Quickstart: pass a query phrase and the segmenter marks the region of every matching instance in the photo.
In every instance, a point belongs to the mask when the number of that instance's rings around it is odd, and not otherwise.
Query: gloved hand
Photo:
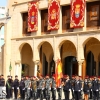
[[[22,89],[25,90],[25,88]]]
[[[30,90],[30,86],[28,89]]]
[[[95,90],[98,91],[98,90],[99,89]]]
[[[79,90],[78,90],[79,92],[81,91]]]
[[[19,87],[16,88],[19,89]]]
[[[71,91],[71,89],[68,90]]]
[[[14,87],[11,88],[14,89]]]

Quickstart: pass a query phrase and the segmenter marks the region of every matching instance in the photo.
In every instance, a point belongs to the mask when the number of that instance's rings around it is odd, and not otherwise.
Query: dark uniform
[[[19,80],[17,79],[18,77],[16,74],[15,79],[13,83],[14,91],[15,100],[16,98],[17,100],[19,86]]]
[[[25,99],[25,85],[23,77],[22,76],[20,83],[19,82],[19,87],[20,91],[21,99]]]
[[[97,80],[96,76],[92,82],[92,91],[93,89],[94,100],[99,100],[99,80]]]
[[[51,78],[52,82],[51,88],[52,94],[52,99],[55,100],[56,100],[56,86],[55,75],[53,75],[52,80]]]
[[[6,94],[7,92],[6,98],[9,99],[11,98],[11,94],[10,94],[12,89],[11,85],[11,81],[10,76],[8,76],[8,80],[6,82]]]
[[[74,85],[74,88],[75,100],[80,100],[80,93],[82,84],[81,83],[79,80],[79,77],[77,75],[76,78]]]
[[[71,89],[71,82],[69,78],[69,75],[68,77],[67,75],[66,80],[64,84],[64,88],[65,100],[69,100],[69,96]]]

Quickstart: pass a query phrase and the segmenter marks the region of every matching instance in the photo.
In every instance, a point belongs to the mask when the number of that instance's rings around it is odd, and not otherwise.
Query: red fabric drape
[[[60,9],[60,1],[58,0],[49,0],[48,9],[48,30],[58,30],[59,28],[59,23]]]
[[[84,27],[84,22],[85,8],[85,0],[71,0],[71,13],[70,26],[72,28],[77,28]]]
[[[29,2],[28,5],[28,32],[33,32],[38,30],[38,2],[37,1],[35,2]]]

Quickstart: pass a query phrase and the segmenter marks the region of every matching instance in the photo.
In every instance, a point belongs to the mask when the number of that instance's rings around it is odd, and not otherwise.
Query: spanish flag
[[[62,70],[62,64],[60,59],[58,59],[56,63],[56,68],[55,72],[56,84],[58,88],[61,84],[61,78],[63,77]]]

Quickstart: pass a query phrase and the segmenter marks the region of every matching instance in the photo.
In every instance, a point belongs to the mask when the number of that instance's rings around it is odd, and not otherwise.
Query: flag
[[[85,0],[71,0],[71,15],[70,24],[70,28],[79,28],[84,27],[84,23],[85,9]]]
[[[48,30],[58,30],[59,29],[59,25],[60,13],[60,0],[49,0],[48,5]]]
[[[9,71],[13,70],[12,69],[11,63],[10,61]]]
[[[57,87],[59,87],[61,84],[61,79],[63,76],[62,69],[62,65],[61,60],[58,59],[56,63],[55,78]]]
[[[31,1],[33,2],[29,2],[28,5],[28,32],[34,32],[38,30],[38,1]]]

